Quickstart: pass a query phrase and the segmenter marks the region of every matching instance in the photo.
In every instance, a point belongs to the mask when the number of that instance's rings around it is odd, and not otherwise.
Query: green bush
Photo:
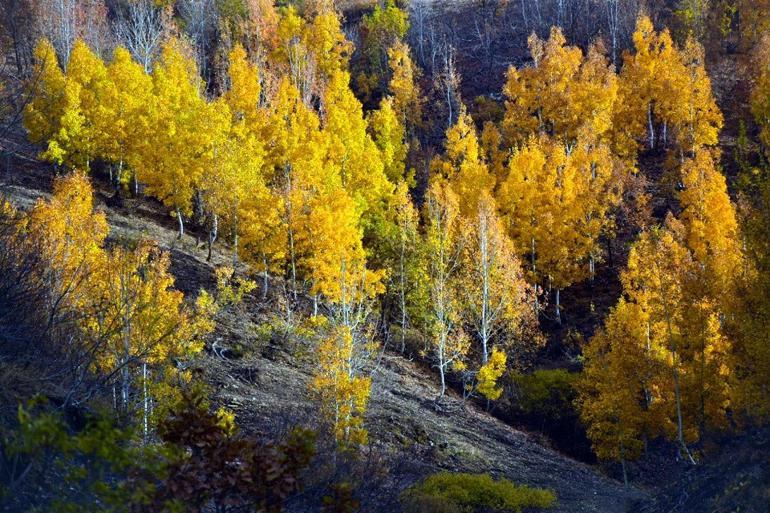
[[[478,511],[520,512],[528,507],[547,508],[552,506],[557,498],[551,490],[533,488],[523,485],[518,485],[506,479],[495,480],[488,474],[477,474],[441,472],[428,477],[422,482],[406,490],[402,496],[406,513],[472,513]]]
[[[571,414],[576,393],[574,387],[578,374],[562,369],[554,370],[539,370],[529,374],[516,374],[513,379],[519,393],[518,407],[525,415],[534,415],[548,420],[552,422],[559,421],[565,416]]]

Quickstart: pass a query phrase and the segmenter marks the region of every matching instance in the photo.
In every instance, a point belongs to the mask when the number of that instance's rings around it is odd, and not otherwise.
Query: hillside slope
[[[554,511],[560,513],[609,513],[630,511],[633,503],[646,497],[638,490],[627,491],[617,482],[604,477],[589,466],[572,460],[538,443],[532,436],[513,429],[456,397],[449,397],[437,404],[438,389],[425,370],[395,354],[384,353],[374,374],[373,394],[367,420],[373,453],[389,471],[381,480],[376,498],[363,498],[363,505],[396,512],[399,492],[420,478],[437,470],[488,472],[526,484],[553,489],[559,498]],[[206,351],[197,364],[199,373],[213,386],[216,401],[233,409],[245,430],[268,435],[280,434],[290,425],[309,421],[315,413],[307,389],[312,367],[312,348],[288,344],[258,328],[269,317],[270,303],[261,301],[261,293],[258,289],[237,311],[223,312]],[[156,203],[148,200],[117,202],[110,199],[112,192],[105,183],[96,183],[97,203],[107,214],[111,227],[111,237],[151,237],[172,254],[172,268],[177,280],[177,287],[188,293],[211,284],[213,266],[230,260],[227,248],[216,248],[212,264],[205,261],[206,251],[190,234],[177,241],[172,221]],[[38,197],[46,195],[51,186],[51,167],[34,161],[32,148],[14,154],[0,174],[0,190],[23,208],[29,207]],[[304,511],[301,504],[295,510]]]

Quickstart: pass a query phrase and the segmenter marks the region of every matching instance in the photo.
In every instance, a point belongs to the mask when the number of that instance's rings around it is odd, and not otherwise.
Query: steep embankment
[[[567,458],[541,445],[531,436],[515,430],[454,396],[436,403],[437,387],[425,370],[399,356],[385,352],[374,374],[373,394],[367,421],[374,454],[389,472],[380,480],[378,497],[370,502],[383,511],[397,511],[397,499],[401,490],[423,476],[440,469],[475,472],[489,472],[531,485],[553,489],[558,497],[557,513],[608,513],[630,511],[632,502],[645,498],[641,491],[625,491],[621,484],[602,476],[591,467]],[[199,374],[211,384],[217,401],[233,409],[244,429],[268,435],[282,432],[290,425],[313,422],[314,406],[307,393],[312,366],[312,348],[289,342],[261,328],[276,305],[262,299],[259,289],[236,310],[223,313],[205,354],[197,364]],[[188,293],[211,284],[214,265],[229,262],[228,248],[216,248],[212,264],[206,261],[206,252],[192,234],[177,241],[173,221],[156,202],[145,200],[113,201],[111,189],[103,183],[96,183],[98,205],[106,211],[112,230],[111,237],[150,237],[171,252],[178,287]],[[51,189],[51,167],[34,161],[32,148],[13,154],[0,173],[0,192],[9,195],[20,207],[27,207]]]

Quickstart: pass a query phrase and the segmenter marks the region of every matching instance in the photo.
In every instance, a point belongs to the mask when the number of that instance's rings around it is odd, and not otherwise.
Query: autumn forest
[[[766,512],[770,499],[770,142],[770,2],[742,0],[355,0],[0,0],[0,512],[375,512],[436,513],[511,512]]]

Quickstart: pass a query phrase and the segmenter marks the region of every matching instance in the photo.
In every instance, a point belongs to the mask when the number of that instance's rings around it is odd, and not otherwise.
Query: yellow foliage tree
[[[458,199],[449,184],[439,178],[430,185],[425,204],[425,249],[428,260],[427,264],[430,295],[431,318],[430,323],[431,343],[435,364],[439,371],[441,379],[440,397],[446,392],[446,374],[450,369],[461,370],[465,368],[464,359],[469,347],[469,343],[461,325],[459,297],[457,293],[456,286],[465,235],[459,211]]]
[[[488,400],[495,400],[499,399],[503,392],[503,388],[498,386],[498,382],[506,370],[507,357],[505,352],[497,347],[494,347],[488,360],[479,370],[477,376],[477,391]]]
[[[279,216],[277,198],[267,186],[263,176],[263,162],[265,153],[260,140],[246,129],[245,120],[231,119],[229,106],[219,100],[212,105],[217,114],[218,127],[212,137],[214,147],[213,151],[212,168],[202,178],[200,189],[202,197],[212,217],[209,240],[209,259],[211,254],[211,244],[216,240],[220,219],[230,229],[233,248],[233,261],[237,261],[239,253],[239,238],[248,231],[247,240],[259,238],[258,234],[269,231],[277,225]],[[248,218],[249,224],[242,223],[244,217]]]
[[[466,218],[475,214],[478,208],[480,198],[483,194],[491,192],[495,184],[495,178],[490,175],[487,167],[482,157],[474,123],[470,115],[463,110],[460,114],[457,121],[447,132],[446,151],[444,157],[434,161],[431,166],[433,174],[444,178],[450,183],[457,198],[461,214]]]
[[[724,304],[734,293],[733,286],[735,278],[740,274],[742,257],[740,243],[740,235],[736,211],[728,194],[725,178],[716,167],[714,152],[703,148],[691,159],[686,160],[680,170],[682,187],[679,197],[682,209],[681,220],[685,229],[685,240],[688,248],[692,251],[694,259],[703,266],[701,283],[706,286],[704,293]]]
[[[229,66],[228,70],[229,88],[223,97],[230,109],[234,124],[242,123],[246,131],[258,132],[263,117],[260,111],[262,89],[258,67],[249,62],[246,51],[240,44],[236,44],[229,54]]]
[[[718,136],[723,124],[723,117],[712,94],[711,82],[705,68],[705,50],[694,38],[690,37],[679,53],[679,59],[668,72],[668,80],[664,90],[679,92],[675,95],[665,94],[660,98],[661,110],[664,122],[673,128],[677,145],[681,153],[686,156],[692,156],[703,146],[717,145]]]
[[[406,330],[411,326],[420,326],[424,318],[427,304],[425,259],[422,250],[422,242],[419,231],[419,216],[410,196],[406,182],[400,182],[394,194],[391,209],[394,228],[388,250],[391,257],[388,267],[389,293],[397,297],[399,324],[401,329],[400,338],[402,353],[406,348]]]
[[[665,84],[663,78],[667,76],[677,61],[677,50],[668,31],[656,32],[650,19],[645,16],[639,16],[633,37],[635,52],[624,54],[624,64],[621,71],[619,108],[616,113],[615,126],[616,149],[623,155],[635,155],[639,144],[638,139],[646,135],[649,147],[654,149],[656,141],[656,122],[658,115],[658,103],[664,94],[663,88]]]
[[[280,222],[277,229],[255,234],[243,243],[259,251],[259,257],[265,262],[265,269],[282,269],[290,281],[292,290],[296,294],[298,278],[298,263],[305,251],[301,243],[303,239],[311,241],[307,217],[314,184],[323,177],[325,146],[325,140],[321,134],[317,115],[302,103],[299,91],[285,78],[279,85],[277,93],[268,109],[263,140],[267,151],[265,177],[266,181],[279,198],[280,206]]]
[[[175,213],[179,226],[179,237],[185,233],[183,217],[192,213],[192,197],[213,157],[212,133],[216,133],[216,128],[211,126],[218,118],[217,114],[201,95],[203,86],[197,72],[194,60],[185,56],[180,42],[173,40],[164,45],[161,58],[153,72],[153,96],[149,110],[149,124],[154,127],[155,139],[143,147],[142,156],[138,160],[137,172],[139,180],[147,185],[147,192],[156,197]]]
[[[327,157],[339,170],[343,188],[354,198],[363,217],[364,229],[370,228],[376,218],[383,217],[383,210],[395,185],[388,180],[377,146],[367,132],[367,123],[363,115],[362,106],[349,87],[350,76],[345,70],[332,73],[323,98],[323,129],[328,141]]]
[[[327,81],[337,72],[347,70],[350,57],[353,51],[353,45],[346,39],[342,29],[340,17],[334,9],[333,1],[321,1],[318,5],[313,17],[307,26],[307,30],[304,36],[306,46],[314,55],[319,76],[322,81]]]
[[[627,269],[620,275],[624,296],[605,322],[605,328],[591,342],[586,352],[588,360],[583,387],[582,415],[589,425],[589,435],[598,451],[610,457],[631,457],[635,452],[632,442],[635,433],[640,432],[653,437],[662,435],[677,441],[681,452],[694,462],[687,445],[699,439],[702,428],[724,428],[730,403],[730,363],[731,343],[720,320],[719,304],[703,293],[701,281],[707,278],[694,250],[686,247],[688,234],[686,228],[670,215],[665,226],[643,233],[630,252]],[[641,406],[632,404],[634,396],[643,398]]]
[[[60,121],[66,107],[67,100],[65,93],[66,78],[57,61],[55,49],[47,39],[41,39],[36,46],[34,52],[35,62],[34,75],[37,79],[34,84],[30,100],[25,107],[23,118],[23,122],[28,134],[30,141],[36,144],[46,144],[60,129]]]
[[[54,182],[54,192],[50,201],[39,200],[28,216],[27,225],[28,236],[40,244],[40,252],[46,264],[44,278],[50,291],[49,306],[49,321],[52,326],[67,311],[76,310],[90,304],[96,293],[90,280],[91,273],[104,266],[105,253],[102,248],[108,233],[106,218],[103,213],[94,211],[91,184],[83,174],[76,173]]]
[[[406,162],[408,146],[405,140],[406,133],[403,124],[394,108],[394,97],[386,97],[381,101],[379,109],[371,112],[368,119],[369,130],[372,138],[380,151],[380,158],[383,164],[385,175],[391,183],[395,184],[410,177],[406,177]]]
[[[528,41],[534,66],[518,70],[513,67],[509,70],[504,90],[507,99],[505,115],[502,126],[509,147],[525,142],[534,133],[546,133],[570,144],[577,138],[581,129],[587,128],[598,138],[602,138],[611,129],[611,119],[618,92],[617,78],[613,68],[599,46],[592,46],[585,58],[580,48],[566,45],[566,40],[559,28],[553,27],[548,41],[543,41],[533,34]]]
[[[184,304],[184,295],[173,288],[174,279],[169,270],[170,262],[169,254],[158,249],[154,243],[140,242],[136,248],[116,248],[111,251],[106,264],[91,277],[99,294],[95,310],[89,313],[87,330],[91,339],[104,341],[97,362],[97,369],[104,374],[120,375],[120,406],[126,411],[136,403],[142,404],[144,434],[148,433],[154,395],[161,396],[168,394],[168,385],[180,375],[174,362],[191,357],[204,348],[202,339],[212,328],[206,294],[200,297],[198,312]]]
[[[702,146],[715,145],[723,120],[712,94],[710,81],[705,68],[703,49],[693,38],[689,38],[684,48],[680,50],[674,44],[668,31],[656,32],[649,18],[643,16],[638,19],[633,38],[636,53],[626,55],[621,75],[620,98],[615,120],[616,150],[623,155],[634,155],[638,148],[638,140],[646,135],[649,148],[654,148],[658,139],[656,127],[662,125],[660,138],[665,146],[669,138],[669,129],[673,132],[681,158],[692,155]]]
[[[514,152],[509,161],[508,174],[497,191],[497,201],[506,226],[520,256],[530,261],[530,278],[533,282],[556,288],[556,315],[560,319],[559,290],[592,275],[595,261],[600,257],[599,237],[612,230],[615,221],[606,213],[620,201],[620,177],[625,169],[622,162],[614,160],[606,144],[595,144],[591,137],[582,137],[569,147],[542,136],[538,139],[532,138],[525,146]]]
[[[581,378],[578,383],[580,416],[587,427],[587,434],[598,457],[604,460],[618,460],[622,463],[624,480],[628,484],[626,462],[638,457],[643,447],[643,437],[657,434],[655,416],[661,414],[660,408],[662,404],[655,396],[657,388],[653,378],[661,373],[660,363],[651,353],[649,315],[640,305],[621,299],[608,315],[603,328],[597,332],[584,349],[585,364]]]
[[[112,61],[107,68],[108,84],[105,94],[105,101],[110,107],[111,116],[101,118],[108,124],[99,130],[106,136],[100,144],[100,152],[102,157],[118,166],[115,178],[115,183],[125,183],[129,175],[123,171],[125,163],[132,168],[134,181],[134,194],[138,193],[138,184],[135,171],[141,157],[141,151],[151,131],[146,110],[151,101],[152,79],[144,70],[142,66],[133,60],[129,52],[124,47],[115,48]]]
[[[423,99],[418,85],[419,71],[411,59],[409,46],[404,43],[398,42],[388,50],[388,61],[392,74],[388,89],[393,96],[393,107],[409,135],[413,134],[414,128],[421,126],[422,116]]]
[[[527,284],[513,245],[496,213],[496,206],[489,193],[482,193],[475,215],[466,220],[468,232],[462,255],[458,291],[461,295],[462,308],[464,320],[481,346],[481,366],[489,363],[489,352],[493,342],[502,348],[519,349],[513,342],[524,343],[520,336],[537,322],[534,308],[535,298],[533,289]],[[528,343],[538,339],[534,337]]]
[[[100,59],[94,55],[83,41],[77,40],[74,44],[66,74],[63,90],[64,107],[58,122],[58,130],[49,137],[47,150],[42,153],[41,157],[58,165],[66,164],[70,167],[78,167],[87,170],[90,160],[96,151],[96,137],[93,117],[100,105],[95,97],[97,81],[103,81],[105,77],[104,65]]]
[[[353,336],[348,327],[340,326],[331,329],[321,342],[317,350],[319,362],[317,370],[311,384],[311,389],[320,396],[323,414],[330,423],[338,446],[344,450],[354,449],[367,443],[368,433],[364,426],[364,418],[369,398],[371,386],[371,378],[359,374],[361,370],[356,363]]]
[[[180,377],[175,361],[191,356],[202,349],[202,337],[213,329],[212,317],[215,307],[208,294],[202,293],[194,309],[187,305],[181,292],[172,289],[173,277],[169,272],[170,257],[151,243],[141,242],[134,247],[117,247],[108,251],[104,247],[108,229],[104,213],[94,211],[91,185],[84,175],[76,173],[55,182],[53,198],[38,202],[24,222],[24,233],[38,243],[46,264],[42,274],[49,293],[49,320],[51,327],[65,325],[77,331],[77,350],[90,356],[92,364],[89,370],[98,372],[110,381],[116,378],[119,383],[121,408],[125,411],[137,404],[141,404],[145,434],[149,428],[152,398],[169,395],[173,377]],[[141,393],[135,385],[136,381],[141,384]],[[72,343],[71,336],[62,342]]]

